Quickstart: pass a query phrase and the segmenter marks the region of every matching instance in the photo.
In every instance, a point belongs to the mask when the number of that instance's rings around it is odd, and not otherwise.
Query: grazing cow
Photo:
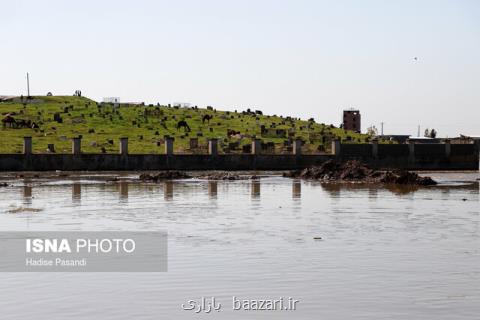
[[[17,126],[17,122],[12,116],[8,115],[2,119],[2,121],[3,127],[6,128],[8,126],[12,128]]]
[[[16,121],[17,123],[17,128],[30,128],[32,127],[32,123],[31,120],[28,120],[20,119]]]
[[[214,118],[213,117],[212,115],[211,115],[207,115],[209,114],[205,115],[202,117],[202,122],[204,125],[205,121],[207,121],[209,125],[209,121]]]
[[[237,135],[241,134],[240,133],[240,131],[236,131],[232,129],[227,129],[227,136],[229,137]]]
[[[26,126],[26,124],[25,120],[21,119],[17,119],[19,120],[16,120],[16,126],[17,128],[21,128]]]
[[[185,131],[186,132],[190,132],[191,130],[188,124],[185,120],[180,120],[177,124],[177,130],[179,130],[183,127]]]

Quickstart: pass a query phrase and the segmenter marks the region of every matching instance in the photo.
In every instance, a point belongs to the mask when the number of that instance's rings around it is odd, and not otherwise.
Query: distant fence
[[[377,168],[398,168],[414,170],[479,170],[479,144],[452,144],[448,142],[440,144],[379,144],[375,141],[370,144],[342,144],[338,139],[332,142],[332,152],[328,154],[301,154],[302,140],[294,140],[291,154],[262,154],[260,139],[253,139],[250,154],[218,154],[218,139],[208,139],[208,154],[174,154],[174,139],[166,136],[165,141],[165,154],[158,155],[146,154],[128,154],[128,138],[120,138],[119,154],[99,154],[81,153],[81,138],[73,138],[72,143],[72,154],[36,154],[32,152],[32,137],[24,137],[23,154],[0,154],[0,171],[51,171],[58,170],[71,171],[146,170],[284,170],[299,169],[320,164],[331,159],[342,161],[353,159],[359,160]]]

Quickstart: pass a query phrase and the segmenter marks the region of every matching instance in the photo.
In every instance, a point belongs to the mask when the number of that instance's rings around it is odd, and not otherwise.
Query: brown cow
[[[209,124],[209,122],[210,120],[214,118],[213,117],[212,115],[207,115],[209,114],[205,115],[202,117],[202,123],[204,124],[206,120]]]
[[[8,126],[12,128],[15,127],[17,127],[17,121],[12,117],[13,116],[7,115],[2,120],[3,127],[6,128]]]
[[[190,132],[191,130],[188,124],[185,120],[182,120],[177,123],[177,130],[179,130],[183,127],[185,131],[186,132]]]
[[[227,135],[228,137],[240,134],[240,131],[236,131],[232,129],[227,129]]]

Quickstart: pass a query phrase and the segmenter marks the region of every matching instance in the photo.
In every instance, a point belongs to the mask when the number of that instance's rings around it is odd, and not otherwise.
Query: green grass
[[[35,153],[45,153],[48,144],[54,144],[57,153],[71,153],[71,138],[82,135],[82,153],[100,153],[102,146],[109,153],[118,153],[119,137],[129,137],[129,153],[155,154],[164,152],[163,136],[169,135],[175,138],[175,152],[189,152],[189,139],[200,133],[199,145],[206,148],[207,138],[219,138],[220,152],[223,152],[221,146],[239,140],[227,137],[227,129],[239,130],[244,137],[239,141],[241,145],[249,144],[254,136],[266,142],[275,142],[276,152],[281,152],[285,138],[269,138],[261,137],[261,124],[268,128],[273,123],[277,123],[277,128],[291,130],[295,137],[301,138],[306,142],[302,151],[309,153],[317,152],[319,145],[323,145],[325,151],[329,151],[332,140],[336,137],[342,139],[342,143],[364,143],[368,141],[369,136],[318,123],[310,123],[305,120],[285,121],[286,117],[274,116],[242,114],[240,109],[238,113],[215,110],[183,108],[131,105],[122,104],[115,110],[111,104],[98,104],[94,101],[83,97],[61,96],[37,96],[30,102],[24,105],[19,98],[11,102],[0,102],[0,112],[3,116],[8,113],[15,113],[14,118],[34,121],[40,125],[40,129],[30,129],[0,128],[0,153],[21,153],[24,136],[31,136],[33,140],[33,148]],[[175,126],[179,120],[186,120],[192,131],[187,134],[182,130],[178,131]],[[209,124],[201,122],[203,114],[209,114],[214,117]],[[59,123],[53,120],[55,113],[60,113],[64,123]],[[145,110],[160,114],[144,117]],[[68,113],[64,113],[64,107],[72,107]],[[167,116],[166,122],[161,120]],[[112,145],[108,140],[114,140]],[[88,133],[93,129],[95,133]],[[158,147],[157,142],[162,143]],[[135,121],[136,125],[131,124]]]

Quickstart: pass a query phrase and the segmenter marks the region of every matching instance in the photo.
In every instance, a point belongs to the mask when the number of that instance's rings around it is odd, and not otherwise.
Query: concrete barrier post
[[[32,154],[32,137],[24,137],[23,150],[23,154],[28,155]]]
[[[478,165],[480,161],[480,140],[475,140],[474,142],[475,148],[474,153],[474,160],[477,165],[476,164],[478,170],[479,168],[479,166]]]
[[[120,138],[120,146],[119,153],[122,155],[128,155],[128,139],[127,137],[124,137]]]
[[[336,140],[332,141],[332,154],[338,157],[340,156],[341,150],[341,140],[339,139],[334,139]]]
[[[255,155],[259,155],[261,152],[261,140],[259,139],[254,139],[252,142],[251,153]]]
[[[302,140],[298,139],[295,139],[293,142],[293,146],[292,150],[293,154],[298,156],[301,155]]]
[[[372,139],[372,157],[375,159],[379,158],[378,157],[378,139],[374,139],[373,141]]]
[[[415,160],[415,146],[414,142],[409,141],[408,143],[409,149],[409,159],[408,157],[409,162],[413,163]]]
[[[448,138],[446,141],[445,139],[445,154],[446,158],[449,158],[451,154],[451,142]]]
[[[165,136],[164,138],[165,140],[165,154],[168,155],[173,155],[173,150],[174,138],[173,138],[169,136]]]
[[[189,142],[190,148],[190,149],[194,149],[198,148],[198,138],[190,138]]]
[[[72,143],[72,154],[76,155],[81,154],[81,138],[79,137],[75,137],[77,138],[73,138]]]
[[[213,156],[214,156],[218,154],[218,139],[213,138],[208,140],[208,153]]]

